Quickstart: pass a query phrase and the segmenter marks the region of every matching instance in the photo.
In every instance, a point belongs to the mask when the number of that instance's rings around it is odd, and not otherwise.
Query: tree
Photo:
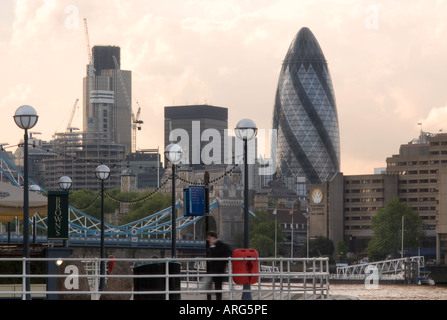
[[[86,189],[82,189],[77,191],[71,192],[69,196],[69,203],[74,207],[79,209],[85,213],[96,218],[100,219],[100,207],[101,209],[100,193],[90,190]],[[113,212],[117,208],[119,204],[105,196],[104,207],[105,213]]]
[[[368,256],[370,261],[383,260],[389,254],[397,256],[402,248],[402,221],[404,221],[404,249],[417,249],[421,244],[425,235],[422,229],[423,223],[418,213],[405,203],[400,202],[398,198],[394,198],[386,203],[385,207],[378,210],[376,214],[372,217],[371,226],[373,230],[373,236],[369,242],[368,247]]]
[[[309,240],[309,255],[310,257],[323,256],[331,256],[334,250],[334,246],[332,240],[328,239],[329,238],[319,236],[319,237],[314,238]]]
[[[256,211],[255,213],[256,217],[250,216],[250,248],[257,250],[259,256],[264,257],[274,256],[275,250],[275,228],[276,226],[277,245],[284,241],[284,235],[279,225],[275,225],[275,220],[270,219],[269,214],[265,211]],[[238,243],[242,248],[243,240],[243,234],[239,234],[236,238]]]
[[[171,206],[171,194],[166,194],[156,193],[144,201],[138,202],[130,205],[130,211],[128,215],[123,218],[125,224],[126,223],[131,222],[143,218],[167,208]],[[138,198],[142,199],[145,195],[139,194]]]
[[[337,244],[337,254],[340,255],[346,255],[348,251],[348,248],[344,240],[339,240]]]

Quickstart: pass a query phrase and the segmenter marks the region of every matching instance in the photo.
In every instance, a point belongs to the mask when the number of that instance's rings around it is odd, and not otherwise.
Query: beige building
[[[386,173],[379,174],[344,176],[341,172],[323,184],[308,186],[308,201],[310,237],[323,236],[328,237],[336,245],[338,241],[344,239],[350,251],[358,253],[366,253],[365,249],[372,235],[371,220],[379,208],[384,207],[387,201],[397,197],[418,212],[424,223],[425,232],[429,240],[436,248],[436,258],[440,263],[441,251],[447,250],[447,134],[434,134],[421,133],[421,137],[401,146],[398,154],[386,159],[387,164]]]
[[[335,246],[339,241],[343,240],[343,175],[341,173],[335,175],[332,179],[322,184],[308,186],[308,208],[309,238],[320,236],[326,237],[332,240]]]
[[[344,229],[345,239],[350,249],[355,252],[367,247],[369,239],[372,237],[371,220],[376,213],[378,209],[384,207],[387,201],[397,197],[398,187],[398,180],[396,176],[384,174],[372,174],[368,175],[356,175],[344,177]]]
[[[387,158],[387,173],[397,175],[399,180],[399,188],[398,192],[400,200],[406,203],[418,212],[425,224],[426,235],[436,239],[436,257],[439,262],[441,255],[441,250],[447,250],[447,199],[445,196],[447,192],[447,134],[431,134],[421,132],[419,139],[401,146],[398,155]]]

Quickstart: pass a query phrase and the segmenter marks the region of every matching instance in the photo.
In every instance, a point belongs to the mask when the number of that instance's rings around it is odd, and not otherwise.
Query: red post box
[[[232,260],[232,270],[233,274],[248,274],[250,273],[254,275],[233,276],[233,281],[237,284],[255,284],[260,277],[256,275],[259,274],[259,260]],[[233,251],[232,258],[259,258],[258,252],[254,249],[237,249]]]

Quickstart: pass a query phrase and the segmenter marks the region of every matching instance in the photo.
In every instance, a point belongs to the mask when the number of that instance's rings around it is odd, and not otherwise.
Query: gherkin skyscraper
[[[290,46],[283,62],[277,88],[273,116],[273,129],[277,129],[278,138],[277,143],[277,173],[284,180],[295,183],[300,181],[306,184],[318,184],[329,179],[340,170],[340,142],[338,118],[335,97],[330,74],[326,60],[318,42],[312,32],[307,28],[302,28],[295,37]]]

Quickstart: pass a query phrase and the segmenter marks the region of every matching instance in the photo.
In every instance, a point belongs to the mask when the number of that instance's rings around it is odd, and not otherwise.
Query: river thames
[[[426,285],[416,285],[394,284],[379,284],[376,289],[369,289],[363,284],[338,284],[330,283],[330,289],[329,291],[331,296],[344,296],[347,298],[362,300],[447,300],[447,287],[445,284],[432,286]]]

